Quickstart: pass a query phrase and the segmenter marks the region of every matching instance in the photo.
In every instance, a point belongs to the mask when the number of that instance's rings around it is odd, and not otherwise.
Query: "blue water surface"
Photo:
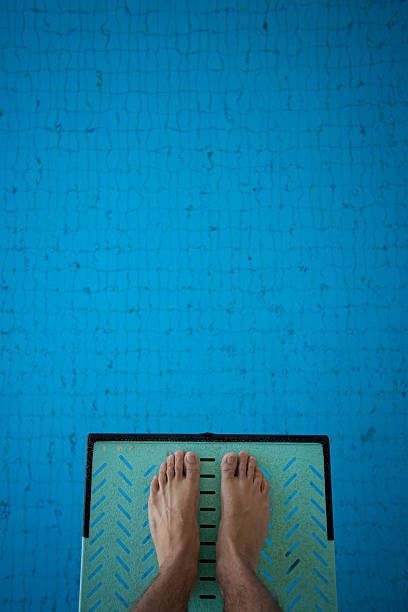
[[[403,487],[407,461],[407,188],[408,10],[406,1],[310,2],[153,0],[136,2],[57,0],[7,0],[0,8],[0,112],[2,204],[0,208],[1,352],[0,601],[5,611],[70,611],[78,608],[87,434],[92,433],[186,433],[327,434],[330,440],[338,599],[340,610],[364,612],[406,609],[407,489]]]

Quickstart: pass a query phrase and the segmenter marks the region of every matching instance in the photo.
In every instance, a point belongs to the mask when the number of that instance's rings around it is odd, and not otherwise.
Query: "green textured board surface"
[[[207,433],[202,435],[90,434],[88,438],[79,604],[80,612],[132,610],[135,603],[151,584],[158,572],[157,558],[148,523],[148,500],[151,482],[167,455],[179,449],[196,452],[200,460],[200,494],[198,518],[201,540],[199,570],[196,589],[189,603],[189,611],[223,610],[223,600],[215,575],[215,546],[220,518],[220,462],[226,452],[246,450],[255,457],[270,486],[271,506],[269,529],[258,563],[257,575],[285,611],[306,612],[331,612],[337,610],[337,603],[329,444],[328,436],[275,436],[221,435]]]

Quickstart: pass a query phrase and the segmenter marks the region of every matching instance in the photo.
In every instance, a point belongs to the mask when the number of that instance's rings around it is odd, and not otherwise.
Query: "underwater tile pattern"
[[[406,472],[407,406],[407,129],[407,2],[366,0],[355,2],[193,2],[186,0],[125,3],[66,0],[7,0],[0,5],[0,130],[2,202],[0,209],[0,396],[2,432],[0,483],[0,599],[6,610],[45,612],[77,609],[79,595],[86,436],[91,432],[178,433],[322,434],[330,438],[338,609],[403,610],[406,599],[407,488],[401,486]]]

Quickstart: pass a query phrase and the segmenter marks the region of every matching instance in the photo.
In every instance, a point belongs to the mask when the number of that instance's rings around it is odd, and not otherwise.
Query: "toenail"
[[[230,456],[227,457],[227,463],[232,464],[234,460],[234,457],[230,455]]]
[[[196,460],[194,455],[190,454],[187,454],[186,457],[187,462],[191,463],[195,463]]]

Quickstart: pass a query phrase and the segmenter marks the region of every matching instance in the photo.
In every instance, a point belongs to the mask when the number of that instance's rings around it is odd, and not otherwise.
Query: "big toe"
[[[235,453],[228,453],[224,455],[221,464],[221,470],[222,478],[234,478],[235,473],[237,464],[237,458]],[[232,462],[228,461],[232,459]]]
[[[200,471],[200,464],[199,459],[196,453],[190,451],[185,454],[185,469],[187,477],[196,478]]]

